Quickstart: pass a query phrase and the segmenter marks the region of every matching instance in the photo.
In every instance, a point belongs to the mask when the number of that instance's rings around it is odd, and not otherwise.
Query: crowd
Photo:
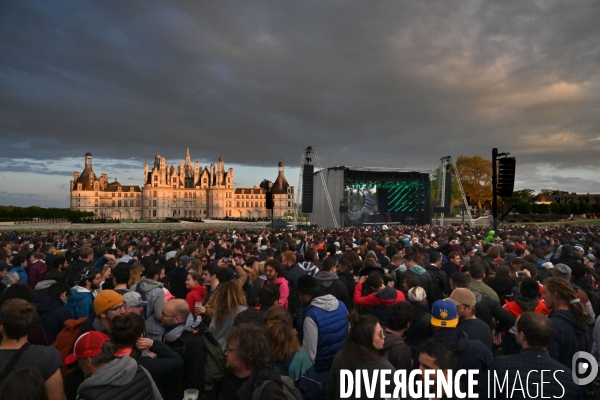
[[[543,395],[575,400],[593,395],[598,382],[579,387],[572,378],[572,359],[577,352],[590,352],[600,363],[600,291],[600,229],[593,227],[548,226],[510,226],[498,231],[464,225],[446,227],[393,225],[376,228],[310,229],[306,231],[234,231],[227,230],[134,232],[4,232],[0,237],[0,399],[183,399],[185,390],[197,390],[199,399],[340,399],[340,370],[440,371],[445,374],[462,369],[477,369],[484,378],[489,371],[508,378],[508,382],[527,376],[526,389],[496,394],[494,398],[532,398],[531,389],[543,387]],[[529,371],[553,370],[553,379]],[[483,379],[477,390],[484,394],[490,383]],[[445,387],[440,398],[454,398]]]

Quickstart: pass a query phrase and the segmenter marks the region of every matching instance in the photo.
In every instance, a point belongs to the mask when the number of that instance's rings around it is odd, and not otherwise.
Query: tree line
[[[36,218],[43,219],[64,219],[85,218],[94,216],[93,212],[71,210],[67,208],[42,208],[37,206],[27,207],[27,208],[12,206],[0,206],[0,220],[8,221],[17,220],[28,220]]]

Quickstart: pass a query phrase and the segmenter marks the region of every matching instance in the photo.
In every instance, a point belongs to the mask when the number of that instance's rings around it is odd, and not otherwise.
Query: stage
[[[342,166],[336,166],[315,172],[313,186],[313,212],[310,218],[311,224],[316,224],[321,227],[334,227],[332,213],[323,186],[323,178],[330,195],[334,215],[339,226],[361,225],[377,223],[424,224],[431,223],[430,175],[431,171],[410,169]]]

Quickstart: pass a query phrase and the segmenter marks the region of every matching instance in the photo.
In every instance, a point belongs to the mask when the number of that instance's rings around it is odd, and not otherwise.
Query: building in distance
[[[143,186],[123,186],[116,180],[109,184],[107,175],[103,174],[98,178],[92,170],[92,155],[88,152],[85,157],[85,165],[82,173],[74,172],[74,178],[71,183],[70,208],[74,210],[91,211],[98,218],[127,219],[157,219],[170,218],[193,219],[222,218],[264,218],[270,216],[270,212],[266,208],[267,185],[256,185],[252,188],[234,188],[234,168],[225,169],[223,156],[219,158],[218,162],[202,169],[198,161],[191,163],[189,149],[187,149],[184,161],[180,161],[178,167],[168,164],[165,158],[156,154],[151,170],[147,162],[144,166]],[[289,185],[284,174],[284,164],[280,161],[278,176],[274,183],[266,181],[273,194],[274,206],[274,217],[282,217],[293,214],[294,200],[294,187]]]

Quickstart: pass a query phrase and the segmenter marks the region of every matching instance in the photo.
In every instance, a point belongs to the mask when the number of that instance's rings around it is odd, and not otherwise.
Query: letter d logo
[[[572,359],[572,376],[574,383],[581,386],[586,385],[594,381],[598,374],[598,364],[595,358],[591,354],[586,352],[581,351],[576,353],[575,353]],[[589,373],[587,377],[581,378],[578,377],[577,374],[584,375],[582,374]],[[578,363],[579,359],[584,359],[587,361]]]

